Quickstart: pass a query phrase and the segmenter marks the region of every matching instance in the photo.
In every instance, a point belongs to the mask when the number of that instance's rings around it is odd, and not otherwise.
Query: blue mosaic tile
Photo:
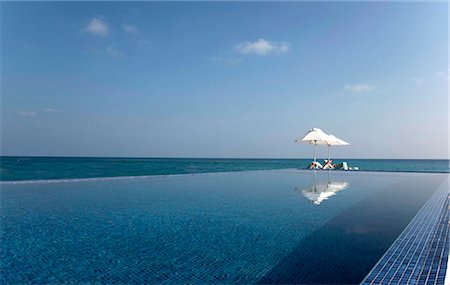
[[[362,284],[366,285],[373,284],[431,284],[436,285],[444,283],[449,253],[449,185],[447,180],[439,188],[427,202],[399,237],[366,277]]]

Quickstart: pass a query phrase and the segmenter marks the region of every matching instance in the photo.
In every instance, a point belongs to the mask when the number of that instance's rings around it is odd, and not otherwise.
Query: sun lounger
[[[348,166],[347,162],[343,162],[340,168],[340,169],[348,171],[358,171],[359,169],[360,168],[356,166],[350,167],[352,166]]]
[[[334,165],[332,164],[332,160],[324,160],[324,164],[322,169],[335,169]]]
[[[343,162],[335,164],[332,164],[332,160],[324,160],[324,164],[323,166],[318,162],[312,162],[309,167],[309,169],[313,169],[318,170],[320,169],[325,170],[335,170],[354,171],[358,171],[359,169],[360,168],[356,166],[354,167],[350,167],[347,162]]]
[[[344,162],[336,164],[333,165],[334,169],[345,170],[349,170],[349,168],[347,162]]]
[[[315,161],[314,163],[314,161],[310,164],[309,169],[323,169],[323,167],[319,162]]]
[[[349,168],[347,162],[342,162],[342,168],[340,169],[345,170],[349,170]]]

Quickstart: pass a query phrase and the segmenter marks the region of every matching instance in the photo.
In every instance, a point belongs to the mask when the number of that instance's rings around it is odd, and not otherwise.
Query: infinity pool
[[[63,282],[200,284],[211,283],[241,284],[258,283],[358,283],[362,281],[448,175],[444,174],[318,172],[289,170],[276,170],[210,174],[40,182],[1,183],[1,283],[59,283]]]

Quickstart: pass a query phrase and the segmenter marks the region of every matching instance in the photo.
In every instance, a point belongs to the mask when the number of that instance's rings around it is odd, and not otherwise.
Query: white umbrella
[[[350,145],[350,144],[338,138],[333,135],[328,135],[328,140],[327,138],[326,143],[328,147],[328,160],[330,160],[330,146],[337,146]]]
[[[308,131],[308,132],[301,140],[300,138],[295,140],[296,143],[306,143],[313,144],[314,146],[314,162],[316,162],[316,146],[319,145],[327,145],[327,140],[330,140],[329,139],[328,135],[324,133],[321,129],[317,128],[313,128]]]

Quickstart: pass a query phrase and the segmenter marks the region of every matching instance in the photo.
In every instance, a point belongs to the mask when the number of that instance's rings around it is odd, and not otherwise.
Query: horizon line
[[[68,155],[64,156],[55,155],[57,156],[31,155],[0,155],[0,158],[12,157],[35,158],[102,158],[125,159],[216,159],[227,160],[225,159],[234,160],[252,160],[250,159],[257,160],[305,160],[314,159],[311,157],[286,158],[274,157],[175,157],[153,156],[155,157],[147,156],[75,156],[77,155],[72,156]],[[450,162],[450,158],[354,158],[348,157],[346,158],[330,158],[333,160],[355,159],[360,160],[449,160]],[[327,159],[326,157],[319,159]]]

